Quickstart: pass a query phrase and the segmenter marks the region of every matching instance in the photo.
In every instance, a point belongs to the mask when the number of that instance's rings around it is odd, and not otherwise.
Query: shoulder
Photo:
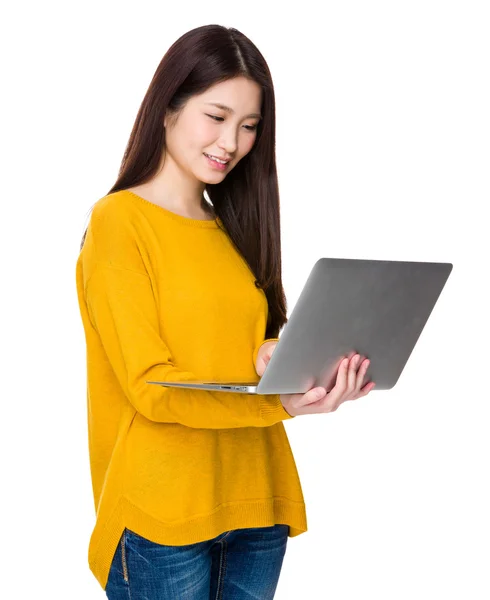
[[[131,216],[131,211],[132,203],[129,202],[126,194],[118,191],[109,194],[99,199],[95,204],[92,211],[92,218],[98,226],[104,227],[105,226],[123,225],[128,222]]]
[[[135,226],[134,209],[132,203],[128,200],[127,195],[120,192],[115,192],[98,199],[93,208],[89,226],[90,238],[88,233],[87,241],[93,245],[97,262],[112,266],[117,266],[141,272],[146,272],[144,263],[140,251],[139,229]]]

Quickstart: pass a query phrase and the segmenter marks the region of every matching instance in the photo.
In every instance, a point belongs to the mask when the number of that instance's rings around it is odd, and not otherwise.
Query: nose
[[[226,130],[224,130],[220,139],[218,146],[222,149],[224,154],[229,155],[234,155],[237,149],[237,140],[238,132],[233,128],[231,127]]]

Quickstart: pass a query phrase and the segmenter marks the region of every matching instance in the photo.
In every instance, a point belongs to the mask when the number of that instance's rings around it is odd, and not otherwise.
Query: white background
[[[488,219],[490,146],[489,21],[486,2],[463,1],[321,2],[305,1],[290,7],[279,3],[29,2],[3,13],[2,68],[5,87],[2,96],[2,311],[2,598],[103,599],[105,595],[88,568],[88,542],[95,522],[88,456],[84,336],[76,297],[75,265],[89,209],[113,184],[136,113],[159,61],[172,43],[190,28],[212,23],[236,27],[251,38],[265,56],[273,76],[277,106],[277,154],[282,214],[283,278],[290,314],[313,263],[321,256],[453,262],[453,272],[394,390],[373,392],[367,398],[342,405],[336,413],[302,417],[285,424],[298,467],[306,500],[309,531],[289,541],[276,599],[383,600],[490,599],[489,559],[489,367]]]

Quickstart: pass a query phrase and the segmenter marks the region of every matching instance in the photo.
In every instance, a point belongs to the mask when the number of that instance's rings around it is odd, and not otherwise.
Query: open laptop
[[[362,385],[374,380],[376,386],[373,391],[391,389],[396,384],[438,299],[453,268],[451,263],[392,261],[331,258],[320,258],[314,265],[268,364],[259,382],[227,382],[191,381],[177,382],[149,381],[145,383],[167,386],[252,394],[281,394],[304,393],[316,386],[326,387],[327,393],[334,387],[339,366],[343,358],[359,353],[362,359],[369,358],[370,363]]]

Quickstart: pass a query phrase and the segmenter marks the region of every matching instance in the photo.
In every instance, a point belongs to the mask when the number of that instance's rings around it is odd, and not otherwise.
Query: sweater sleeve
[[[150,420],[157,422],[178,423],[195,428],[211,428],[268,427],[280,421],[293,418],[283,407],[279,394],[248,394],[166,387],[145,382],[149,380],[168,381],[185,381],[198,379],[192,372],[180,370],[172,361],[170,351],[160,336],[157,309],[149,276],[141,272],[97,261],[95,268],[85,287],[86,302],[91,322],[98,334],[107,357],[126,396],[136,410]]]

